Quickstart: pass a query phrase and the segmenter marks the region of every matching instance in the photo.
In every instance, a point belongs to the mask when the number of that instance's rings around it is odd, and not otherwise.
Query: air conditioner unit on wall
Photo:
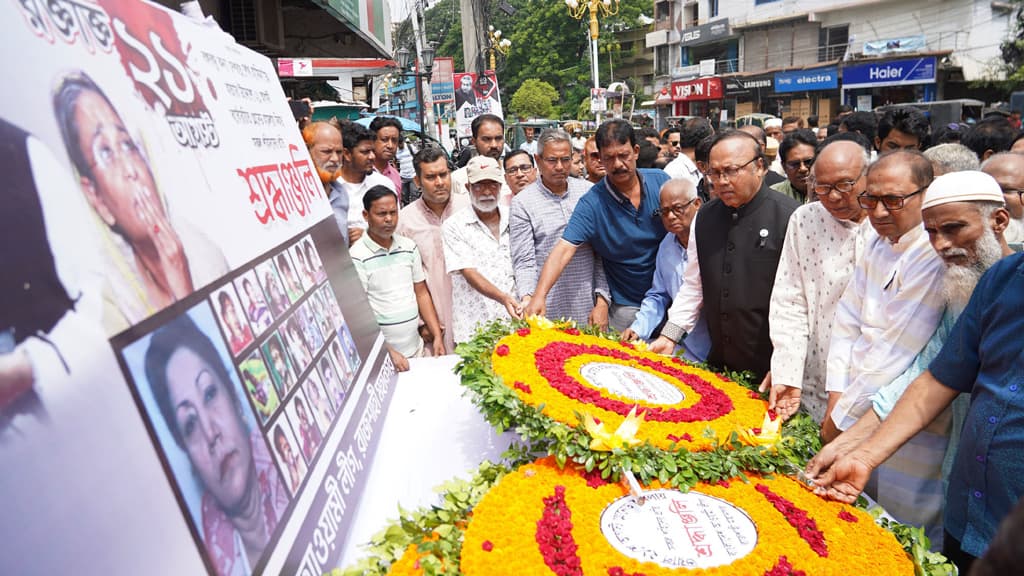
[[[230,31],[238,42],[262,52],[272,51],[279,52],[284,50],[284,36],[281,0],[228,0]]]

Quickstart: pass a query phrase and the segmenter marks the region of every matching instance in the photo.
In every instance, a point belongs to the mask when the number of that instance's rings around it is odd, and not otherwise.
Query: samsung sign
[[[881,62],[844,67],[843,74],[843,84],[844,88],[909,85],[934,83],[936,78],[936,57],[923,57],[919,58]]]
[[[680,32],[681,39],[680,46],[690,46],[703,44],[713,42],[726,37],[730,36],[730,30],[728,18],[718,20],[694,27],[689,27]]]
[[[823,90],[834,89],[838,87],[838,69],[834,66],[820,68],[776,73],[774,77],[774,89],[776,93]]]

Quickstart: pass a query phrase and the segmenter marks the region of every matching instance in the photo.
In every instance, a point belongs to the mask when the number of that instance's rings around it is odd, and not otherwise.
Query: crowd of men
[[[476,156],[456,171],[442,150],[426,147],[412,158],[419,198],[401,208],[401,183],[390,164],[401,133],[385,120],[368,130],[353,124],[311,123],[303,131],[364,287],[399,370],[410,356],[451,353],[490,320],[539,314],[614,329],[626,339],[646,339],[652,350],[755,375],[770,396],[770,406],[787,419],[801,407],[819,423],[826,446],[807,467],[823,496],[851,502],[864,490],[900,521],[920,525],[965,574],[987,548],[1024,489],[1024,460],[1018,456],[1024,429],[1024,349],[1014,335],[1024,333],[1024,257],[1013,252],[1024,238],[1024,139],[1005,118],[989,118],[955,134],[932,134],[927,117],[906,106],[883,113],[847,112],[826,128],[799,118],[717,132],[702,118],[658,134],[616,119],[603,123],[589,140],[555,128],[543,130],[518,151],[505,148],[503,119],[484,113],[471,125]]]

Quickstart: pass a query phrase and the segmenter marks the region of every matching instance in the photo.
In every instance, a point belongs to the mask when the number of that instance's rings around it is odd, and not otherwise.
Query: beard
[[[333,171],[323,167],[317,166],[317,172],[322,183],[328,184],[338,179],[341,175],[341,167],[340,165]]]
[[[943,285],[943,292],[947,303],[958,315],[965,308],[980,278],[988,269],[1002,258],[1002,248],[997,238],[991,228],[987,228],[985,232],[976,242],[975,247],[976,259],[965,266],[955,265],[947,266],[944,276]],[[967,250],[960,248],[950,248],[942,252],[942,256],[948,257],[957,256],[968,256]]]
[[[470,194],[472,206],[479,212],[488,213],[495,211],[498,206],[498,196],[496,195],[483,197],[479,198],[472,194]]]

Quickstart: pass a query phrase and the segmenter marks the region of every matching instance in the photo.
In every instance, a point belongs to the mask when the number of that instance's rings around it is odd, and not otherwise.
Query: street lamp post
[[[494,25],[488,25],[488,49],[490,61],[490,69],[496,71],[496,52],[506,56],[510,53],[511,41],[506,38],[502,38],[502,34],[501,30],[495,30]]]
[[[422,57],[420,62],[424,70],[423,72],[408,72],[406,71],[412,63],[411,52],[405,47],[400,48],[395,54],[395,58],[399,68],[399,73],[404,77],[413,77],[415,80],[417,98],[419,105],[418,115],[421,128],[426,134],[427,128],[424,122],[426,104],[423,97],[422,79],[430,79],[432,71],[435,53],[435,49],[432,43],[425,45],[422,51]]]
[[[589,11],[589,25],[591,45],[591,70],[593,82],[593,88],[600,89],[598,61],[599,16],[615,16],[619,10],[619,0],[564,0],[570,16],[580,21]],[[602,118],[600,112],[595,112],[596,120],[599,125]]]

